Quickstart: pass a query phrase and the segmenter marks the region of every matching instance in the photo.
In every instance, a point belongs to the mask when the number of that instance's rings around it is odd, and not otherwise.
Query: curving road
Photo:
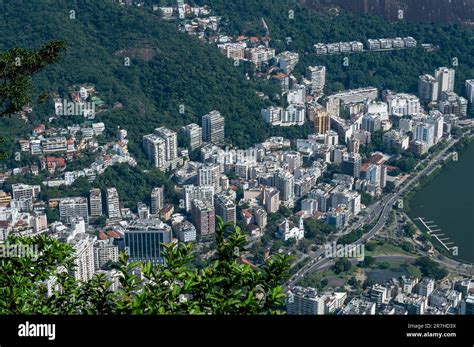
[[[354,230],[361,227],[362,225],[376,223],[370,231],[365,234],[357,241],[351,245],[355,245],[364,244],[375,236],[383,227],[389,218],[391,210],[396,202],[416,183],[422,178],[432,173],[442,161],[446,159],[451,154],[445,154],[460,140],[454,139],[447,147],[442,150],[433,158],[424,160],[420,163],[428,162],[427,166],[413,177],[408,178],[400,185],[395,193],[391,193],[383,197],[382,200],[367,208],[367,215],[362,218],[356,225],[352,226],[350,230]],[[294,274],[287,282],[286,287],[292,287],[306,274],[327,266],[331,259],[326,259],[324,253],[325,253],[324,246],[312,255],[313,259]]]

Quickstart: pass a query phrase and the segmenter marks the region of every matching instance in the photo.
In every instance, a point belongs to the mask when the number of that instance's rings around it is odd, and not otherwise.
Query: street
[[[427,176],[433,172],[443,160],[447,158],[446,154],[459,140],[455,139],[445,148],[438,153],[435,157],[430,160],[428,165],[414,176],[409,178],[399,186],[397,192],[388,194],[375,204],[367,208],[367,214],[356,224],[351,227],[351,230],[355,230],[365,225],[369,225],[376,222],[373,228],[351,245],[364,244],[370,240],[381,230],[388,220],[393,207],[403,195],[423,177]],[[303,277],[308,273],[327,267],[327,263],[332,260],[324,258],[325,249],[322,247],[312,255],[312,260],[293,275],[287,282],[287,287],[292,287]],[[455,266],[456,268],[460,265],[453,265],[451,262],[450,267]],[[340,239],[339,235],[336,240]],[[450,261],[457,263],[453,260]]]

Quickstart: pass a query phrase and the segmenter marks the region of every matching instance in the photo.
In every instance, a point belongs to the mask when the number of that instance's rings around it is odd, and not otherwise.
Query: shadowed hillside
[[[353,11],[380,15],[390,20],[397,20],[399,8],[404,10],[404,18],[409,21],[430,21],[454,23],[462,22],[466,23],[474,21],[474,0],[379,0],[301,0],[302,3],[313,6],[330,5],[338,6]]]

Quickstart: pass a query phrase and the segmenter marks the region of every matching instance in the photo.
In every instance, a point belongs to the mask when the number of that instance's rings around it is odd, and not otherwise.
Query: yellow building
[[[3,191],[0,191],[0,207],[8,207],[10,203],[11,197],[9,194]]]
[[[325,108],[320,105],[315,104],[308,106],[308,114],[314,125],[315,133],[318,134],[325,134],[330,128],[330,117]]]

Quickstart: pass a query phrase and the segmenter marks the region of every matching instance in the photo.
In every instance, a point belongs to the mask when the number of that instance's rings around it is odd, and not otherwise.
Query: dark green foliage
[[[0,53],[0,160],[4,166],[19,166],[33,163],[34,161],[29,154],[21,153],[23,154],[19,157],[13,153],[17,148],[15,141],[15,135],[24,134],[28,132],[29,127],[24,125],[22,121],[16,117],[12,119],[12,115],[20,111],[31,102],[32,81],[31,76],[37,73],[51,64],[56,62],[60,59],[60,55],[65,48],[65,43],[61,41],[52,41],[37,50],[31,50],[15,47],[4,53]],[[39,98],[38,102],[42,103],[47,99],[47,94],[42,94]]]
[[[363,262],[362,261],[362,266],[367,268],[372,266],[376,263],[376,259],[373,257],[369,256],[365,256]]]
[[[416,228],[414,224],[410,222],[408,222],[404,225],[403,230],[406,236],[411,237],[416,234]]]
[[[334,226],[329,225],[325,223],[320,222],[310,218],[304,220],[305,232],[305,238],[313,240],[318,244],[323,244],[325,241],[327,236],[334,232],[335,230]]]
[[[42,254],[37,260],[27,257],[10,257],[0,259],[0,314],[7,314],[168,314],[282,314],[284,293],[281,286],[287,275],[289,267],[289,257],[278,254],[256,269],[239,261],[240,252],[245,245],[245,236],[240,230],[224,224],[219,219],[217,231],[217,257],[200,269],[190,267],[192,246],[184,243],[166,245],[166,264],[154,266],[150,263],[129,262],[125,254],[121,254],[119,263],[110,265],[120,273],[120,288],[114,292],[109,290],[111,284],[103,274],[96,275],[93,279],[85,283],[79,283],[67,271],[59,274],[56,271],[59,265],[63,265],[69,270],[73,269],[71,247],[58,241],[43,236],[32,238],[10,238],[10,244],[37,244]],[[54,290],[49,298],[40,282],[49,279],[51,275],[55,275],[62,290]],[[136,273],[138,267],[144,275],[141,280]]]
[[[371,252],[375,251],[376,247],[377,249],[377,244],[373,242],[370,242],[365,245],[366,250]]]
[[[462,94],[464,90],[464,81],[474,76],[474,62],[471,58],[474,54],[474,39],[471,29],[458,25],[447,25],[436,23],[408,23],[404,21],[390,22],[378,17],[365,14],[343,11],[337,16],[327,14],[323,11],[312,10],[295,0],[261,0],[257,1],[237,0],[231,2],[223,0],[198,0],[197,3],[210,5],[219,14],[224,16],[227,20],[229,32],[233,34],[262,34],[261,18],[265,19],[270,31],[272,45],[280,50],[288,49],[300,53],[301,61],[295,72],[298,76],[303,74],[307,66],[316,65],[325,65],[329,71],[326,92],[331,93],[341,89],[363,87],[371,85],[380,89],[389,89],[399,92],[417,93],[418,76],[427,73],[432,74],[438,66],[451,66],[454,57],[458,57],[459,65],[456,69],[456,81],[455,92]],[[318,42],[332,42],[357,41],[365,43],[367,39],[390,37],[413,36],[420,43],[431,43],[438,47],[435,52],[425,52],[422,48],[384,53],[349,54],[349,67],[342,66],[342,55],[326,56],[317,56],[313,50],[313,45]],[[294,20],[289,17],[289,10],[294,11]],[[292,37],[291,44],[286,44],[286,37]]]
[[[167,126],[176,130],[190,122],[200,123],[201,116],[215,109],[220,111],[226,120],[226,135],[233,144],[244,147],[263,140],[268,134],[269,128],[260,117],[260,109],[270,104],[256,97],[256,91],[262,91],[271,96],[279,90],[262,80],[258,83],[247,81],[242,71],[220,53],[217,48],[179,31],[174,23],[163,22],[156,13],[131,6],[121,6],[111,1],[92,1],[52,4],[47,0],[0,3],[0,15],[2,31],[1,51],[15,47],[29,48],[53,39],[66,41],[68,49],[61,62],[45,69],[34,77],[35,92],[57,92],[64,98],[69,86],[78,83],[92,83],[109,106],[118,101],[124,105],[123,109],[111,110],[97,115],[96,120],[105,122],[109,132],[114,130],[119,124],[129,131],[131,154],[138,155],[142,136],[153,131],[154,126]],[[31,120],[35,122],[44,121],[53,109],[52,100],[44,105],[32,105],[36,111]],[[76,10],[76,19],[69,19],[69,10]],[[130,67],[124,64],[124,57],[131,57]],[[180,114],[180,105],[184,105],[184,114]]]
[[[71,186],[49,187],[43,186],[39,198],[45,201],[52,198],[71,197],[79,196],[88,197],[92,188],[100,188],[104,195],[107,188],[116,187],[119,194],[121,203],[124,207],[135,209],[138,203],[143,201],[149,205],[151,192],[154,187],[164,186],[165,192],[165,200],[168,202],[177,203],[178,196],[170,179],[161,171],[156,168],[145,172],[138,167],[132,167],[126,164],[116,164],[107,168],[103,174],[97,177],[95,181],[91,183],[84,177],[78,178]],[[41,184],[41,180],[38,176],[28,175],[18,175],[12,176],[6,183],[4,187],[5,191],[11,191],[11,185],[15,183],[37,184]]]
[[[329,283],[329,281],[325,278],[324,277],[321,281],[321,287],[323,288],[327,287],[327,286]]]
[[[347,244],[351,244],[355,242],[360,239],[363,235],[364,231],[362,229],[358,229],[353,231],[348,234],[343,236],[338,240],[338,244],[346,245]]]
[[[106,220],[107,220],[106,216],[102,216],[104,215],[100,216],[93,222],[94,226],[96,226],[100,228],[102,228],[106,226]]]
[[[55,311],[44,298],[44,289],[42,289],[41,282],[46,280],[52,275],[56,275],[56,271],[60,265],[68,267],[72,267],[71,247],[56,240],[48,238],[44,236],[39,236],[35,238],[29,238],[9,237],[8,245],[19,245],[36,246],[40,254],[39,258],[29,257],[2,257],[0,261],[0,290],[2,299],[0,301],[0,314],[29,313],[36,313],[40,314],[55,313]]]
[[[423,257],[418,259],[417,260],[415,264],[416,265],[421,268],[420,269],[423,275],[423,276],[433,278],[436,280],[440,280],[447,276],[448,275],[448,271],[440,267],[440,265],[436,262],[432,260],[428,257]]]
[[[362,288],[363,287],[364,290],[368,288],[369,287],[373,286],[375,283],[376,285],[375,281],[372,280],[368,278],[364,281]]]
[[[371,205],[374,201],[374,197],[370,194],[365,192],[360,192],[361,196],[361,203],[367,206]]]
[[[408,242],[403,242],[402,245],[402,249],[406,251],[406,252],[410,252],[411,253],[415,251],[415,247],[412,243]]]
[[[335,264],[333,268],[335,273],[338,274],[351,270],[352,266],[352,264],[348,259],[344,258],[340,258],[338,259],[337,259]]]
[[[388,262],[382,262],[378,264],[378,268],[381,269],[385,270],[390,268],[391,266],[392,265]]]
[[[11,49],[7,52],[0,55],[0,116],[9,115],[19,111],[31,101],[30,92],[32,87],[31,76],[51,64],[59,60],[61,51],[65,49],[65,42],[59,41],[51,41],[36,51],[16,47]]]
[[[390,161],[389,164],[397,167],[404,173],[408,173],[412,171],[418,163],[417,160],[412,157],[407,157],[409,158],[405,158],[393,161]]]
[[[400,169],[399,168],[395,168],[395,169],[388,171],[388,175],[393,177],[397,177],[398,176],[402,173]],[[391,183],[393,186],[393,182],[387,182],[387,186],[386,188],[388,187],[388,183]]]
[[[52,223],[60,220],[60,217],[59,210],[54,208],[47,208],[46,210],[46,214],[48,223]]]

